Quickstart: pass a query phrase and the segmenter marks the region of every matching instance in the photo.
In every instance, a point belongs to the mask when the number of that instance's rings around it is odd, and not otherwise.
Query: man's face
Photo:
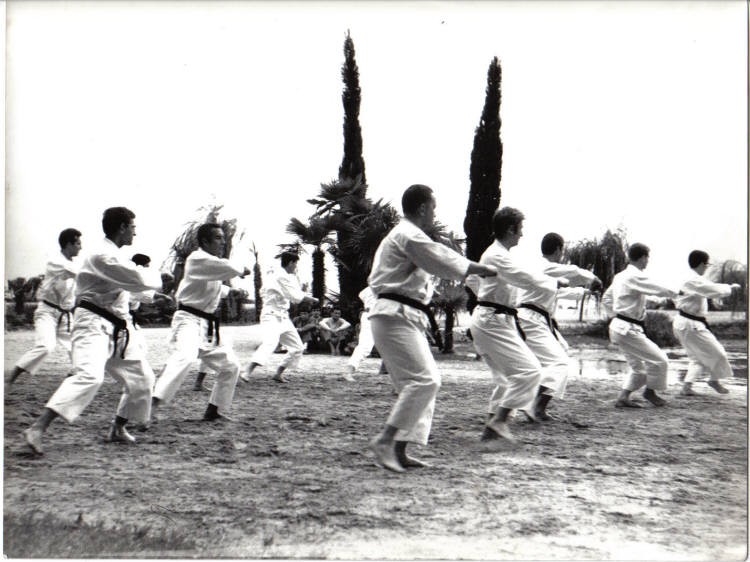
[[[80,252],[82,248],[82,245],[80,237],[77,237],[74,242],[70,242],[64,247],[63,251],[67,257],[71,258],[77,256]]]
[[[509,237],[508,239],[509,243],[509,247],[513,247],[519,244],[520,239],[523,235],[523,223],[521,220],[516,227],[509,230]]]
[[[217,257],[223,257],[225,246],[225,238],[222,229],[218,228],[212,229],[209,237],[203,241],[203,249],[210,254]]]
[[[430,200],[424,204],[424,216],[426,225],[430,226],[434,224],[435,217],[436,201],[433,195]]]
[[[331,315],[334,320],[338,320],[341,316],[341,311],[336,309],[334,309]]]
[[[120,230],[120,240],[123,245],[132,245],[134,237],[136,236],[136,226],[134,220],[130,219],[129,223],[121,225]]]
[[[298,261],[291,261],[283,268],[289,273],[295,273],[297,269],[297,267]]]

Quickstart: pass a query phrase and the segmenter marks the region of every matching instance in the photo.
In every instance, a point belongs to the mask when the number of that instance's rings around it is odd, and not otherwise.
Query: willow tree
[[[466,238],[466,257],[477,262],[493,240],[492,225],[492,216],[499,206],[501,193],[500,187],[503,149],[500,134],[501,122],[500,115],[502,70],[499,60],[495,56],[488,67],[485,102],[479,123],[476,127],[470,165],[470,192],[463,227]],[[476,296],[469,292],[468,309],[472,310],[476,302]]]
[[[618,230],[614,232],[608,229],[600,239],[586,239],[570,243],[565,252],[565,260],[570,263],[593,272],[602,282],[602,290],[606,290],[612,282],[613,277],[627,266],[627,243],[625,230]],[[579,320],[582,320],[586,296],[581,299],[579,315]]]

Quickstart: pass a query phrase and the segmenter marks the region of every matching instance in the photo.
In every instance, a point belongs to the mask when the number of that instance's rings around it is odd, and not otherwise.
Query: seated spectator
[[[315,346],[320,339],[320,332],[318,326],[319,319],[317,319],[306,310],[302,309],[299,313],[292,321],[304,345],[304,353],[308,352],[309,349],[309,345]]]
[[[328,343],[330,349],[331,355],[340,355],[340,345],[346,337],[352,324],[341,317],[341,310],[338,308],[334,308],[331,313],[331,317],[322,319],[318,324],[322,338]]]

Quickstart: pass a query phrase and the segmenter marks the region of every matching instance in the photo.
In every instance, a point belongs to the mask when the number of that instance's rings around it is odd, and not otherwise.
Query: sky
[[[100,218],[105,207],[125,205],[136,213],[137,237],[131,251],[147,253],[159,265],[185,223],[195,217],[197,209],[213,202],[224,205],[222,218],[235,218],[259,250],[262,268],[271,266],[279,243],[293,241],[284,229],[292,216],[305,220],[315,209],[305,201],[336,176],[343,152],[342,62],[347,29],[354,41],[362,94],[360,120],[370,198],[390,201],[399,209],[402,191],[415,182],[434,188],[439,220],[460,234],[469,191],[469,168],[474,132],[482,112],[489,64],[497,56],[502,66],[501,136],[504,147],[500,205],[517,207],[525,214],[524,237],[514,251],[522,258],[538,255],[541,236],[554,230],[570,241],[603,236],[606,229],[624,228],[629,242],[644,242],[652,248],[649,271],[658,281],[677,282],[687,271],[687,254],[696,247],[710,252],[713,261],[732,259],[747,263],[748,141],[748,11],[744,0],[695,2],[674,1],[436,2],[126,2],[10,0],[6,2],[6,116],[5,279],[40,274],[62,228],[75,227],[83,232],[84,253],[102,238]],[[304,258],[298,271],[303,282],[311,277]],[[335,288],[335,270],[329,266],[328,286]]]

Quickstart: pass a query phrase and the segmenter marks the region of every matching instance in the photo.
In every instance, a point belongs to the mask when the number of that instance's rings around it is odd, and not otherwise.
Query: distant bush
[[[672,316],[661,312],[648,311],[645,320],[645,332],[648,338],[655,342],[659,347],[671,347],[679,345],[678,341],[675,337],[672,330]]]

